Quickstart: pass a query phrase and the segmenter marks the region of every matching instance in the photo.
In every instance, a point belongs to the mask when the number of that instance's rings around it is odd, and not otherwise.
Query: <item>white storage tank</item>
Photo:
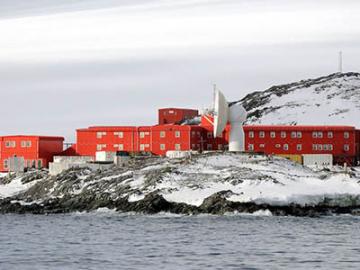
[[[333,165],[333,155],[329,154],[303,154],[303,165],[308,166],[329,166]]]
[[[96,154],[96,161],[101,162],[114,162],[114,157],[116,156],[116,152],[104,151],[97,151]]]

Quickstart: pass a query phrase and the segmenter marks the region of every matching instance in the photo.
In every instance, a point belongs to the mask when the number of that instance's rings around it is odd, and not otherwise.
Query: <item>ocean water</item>
[[[148,215],[126,214],[110,212],[96,212],[87,214],[51,215],[47,216],[29,215],[0,215],[0,269],[208,269],[360,269],[360,217],[342,216],[314,218],[281,217],[241,215],[215,216],[206,215],[196,216],[180,216],[168,214]]]

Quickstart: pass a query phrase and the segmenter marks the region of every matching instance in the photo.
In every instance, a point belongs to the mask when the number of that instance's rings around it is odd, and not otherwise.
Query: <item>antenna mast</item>
[[[342,73],[342,68],[343,70],[342,63],[342,51],[339,51],[338,62],[338,69],[339,73]]]

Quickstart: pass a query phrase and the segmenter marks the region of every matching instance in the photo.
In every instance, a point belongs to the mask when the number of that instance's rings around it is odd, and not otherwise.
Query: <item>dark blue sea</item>
[[[340,216],[317,218],[308,218],[238,215],[216,216],[205,215],[197,216],[180,216],[168,214],[149,215],[127,214],[111,212],[96,212],[62,215],[0,215],[0,269],[155,269],[360,269],[360,217]]]

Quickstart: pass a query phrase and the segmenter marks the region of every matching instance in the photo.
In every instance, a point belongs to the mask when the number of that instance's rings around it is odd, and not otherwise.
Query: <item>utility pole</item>
[[[338,70],[339,68],[338,72],[341,73],[342,73],[343,68],[342,65],[342,51],[339,51],[338,62]]]

